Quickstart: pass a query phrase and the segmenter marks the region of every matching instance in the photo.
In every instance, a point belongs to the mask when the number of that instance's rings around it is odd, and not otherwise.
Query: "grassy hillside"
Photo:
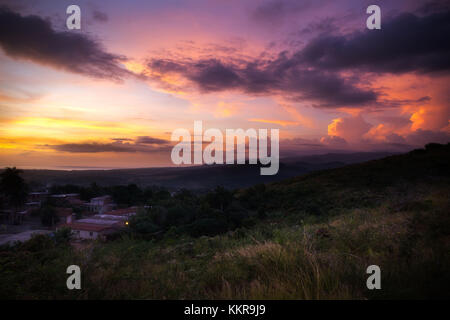
[[[176,229],[169,229],[161,238],[143,237],[132,232],[116,240],[105,243],[93,242],[76,249],[63,242],[41,236],[12,248],[3,247],[0,251],[0,298],[65,299],[125,298],[164,299],[229,299],[354,299],[449,298],[450,236],[450,145],[428,145],[426,149],[335,169],[321,171],[279,182],[238,190],[232,197],[248,209],[257,212],[254,223],[211,237],[192,237]],[[65,288],[67,265],[78,264],[82,271],[82,290],[70,291]],[[382,290],[370,290],[366,289],[366,267],[373,264],[380,266]]]

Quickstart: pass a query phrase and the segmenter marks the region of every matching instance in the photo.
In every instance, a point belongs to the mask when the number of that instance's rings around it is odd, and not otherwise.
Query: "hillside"
[[[450,173],[450,145],[434,145],[430,144],[426,150],[422,149],[415,150],[405,154],[391,156],[385,158],[328,170],[319,171],[268,185],[260,200],[267,205],[270,210],[282,209],[288,212],[301,212],[307,215],[329,214],[337,209],[337,204],[341,208],[346,208],[374,206],[383,202],[395,192],[404,193],[415,190],[421,185],[448,186]]]
[[[157,227],[156,212],[168,218],[171,211],[142,211],[128,234],[107,243],[92,242],[79,249],[41,236],[13,248],[0,248],[0,297],[43,299],[61,298],[68,299],[231,299],[384,299],[449,298],[450,236],[450,144],[442,145],[430,144],[424,149],[358,164],[320,171],[278,182],[241,189],[234,193],[229,208],[206,213],[199,209],[200,214],[210,214],[208,220],[194,215],[192,221],[176,224],[161,224],[163,235],[154,236],[146,231],[144,224]],[[211,221],[213,216],[227,224],[234,220],[236,207],[245,215],[235,227],[226,231],[220,230],[214,235],[201,235],[197,222]],[[71,264],[78,264],[83,272],[83,289],[76,292],[65,290],[64,285],[66,279],[65,268]],[[381,267],[382,290],[368,290],[366,286],[366,267],[374,264]],[[197,210],[196,201],[208,203],[208,199],[188,198],[193,210]],[[172,199],[178,204],[187,204],[186,199]],[[159,207],[171,204],[167,202],[158,203]]]

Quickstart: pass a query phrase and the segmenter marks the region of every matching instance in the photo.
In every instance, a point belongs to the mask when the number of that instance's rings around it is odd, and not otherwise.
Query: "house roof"
[[[64,198],[73,197],[77,197],[80,195],[76,193],[70,193],[68,194],[54,194],[50,195],[50,197],[57,198]]]
[[[97,214],[92,217],[95,219],[103,220],[114,221],[125,221],[129,218],[127,216],[119,215],[109,215],[101,214]]]
[[[103,225],[113,225],[118,223],[119,222],[114,220],[108,219],[101,219],[94,217],[89,217],[91,218],[86,218],[77,220],[78,223],[85,223]]]
[[[103,196],[91,198],[91,203],[93,200],[96,201],[110,199],[111,199],[111,196],[107,195]]]
[[[136,214],[137,208],[135,207],[129,207],[131,208],[118,209],[102,213],[104,214],[102,215],[113,215],[120,216],[125,215]]]

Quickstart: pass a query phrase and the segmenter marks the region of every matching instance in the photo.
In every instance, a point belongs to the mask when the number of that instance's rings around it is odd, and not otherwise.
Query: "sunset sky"
[[[302,155],[342,151],[406,151],[429,142],[448,143],[450,139],[450,1],[307,1],[281,0],[259,1],[231,0],[162,0],[108,1],[0,0],[0,166],[64,169],[170,166],[171,134],[175,128],[192,129],[194,120],[202,120],[204,128],[275,128],[280,130],[280,151],[282,156]],[[66,30],[66,7],[75,3],[81,7],[81,30]],[[381,30],[368,30],[366,8],[372,4],[379,5],[382,13]]]

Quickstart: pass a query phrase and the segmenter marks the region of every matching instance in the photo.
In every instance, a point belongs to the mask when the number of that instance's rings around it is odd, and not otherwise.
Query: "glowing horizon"
[[[169,143],[171,132],[178,128],[191,129],[195,120],[202,120],[205,127],[222,129],[274,128],[280,130],[280,151],[283,156],[346,151],[406,151],[431,142],[450,142],[450,76],[447,61],[450,53],[445,41],[449,27],[450,8],[445,6],[424,10],[426,2],[381,4],[383,15],[382,30],[366,30],[365,6],[356,0],[337,3],[326,1],[266,1],[247,3],[240,1],[137,1],[126,4],[121,1],[76,1],[82,10],[82,31],[65,30],[66,3],[41,0],[32,5],[20,0],[13,4],[0,0],[0,35],[0,167],[13,166],[28,168],[122,168],[171,166]],[[442,35],[433,29],[438,23],[442,26]],[[37,41],[33,31],[41,35]]]

